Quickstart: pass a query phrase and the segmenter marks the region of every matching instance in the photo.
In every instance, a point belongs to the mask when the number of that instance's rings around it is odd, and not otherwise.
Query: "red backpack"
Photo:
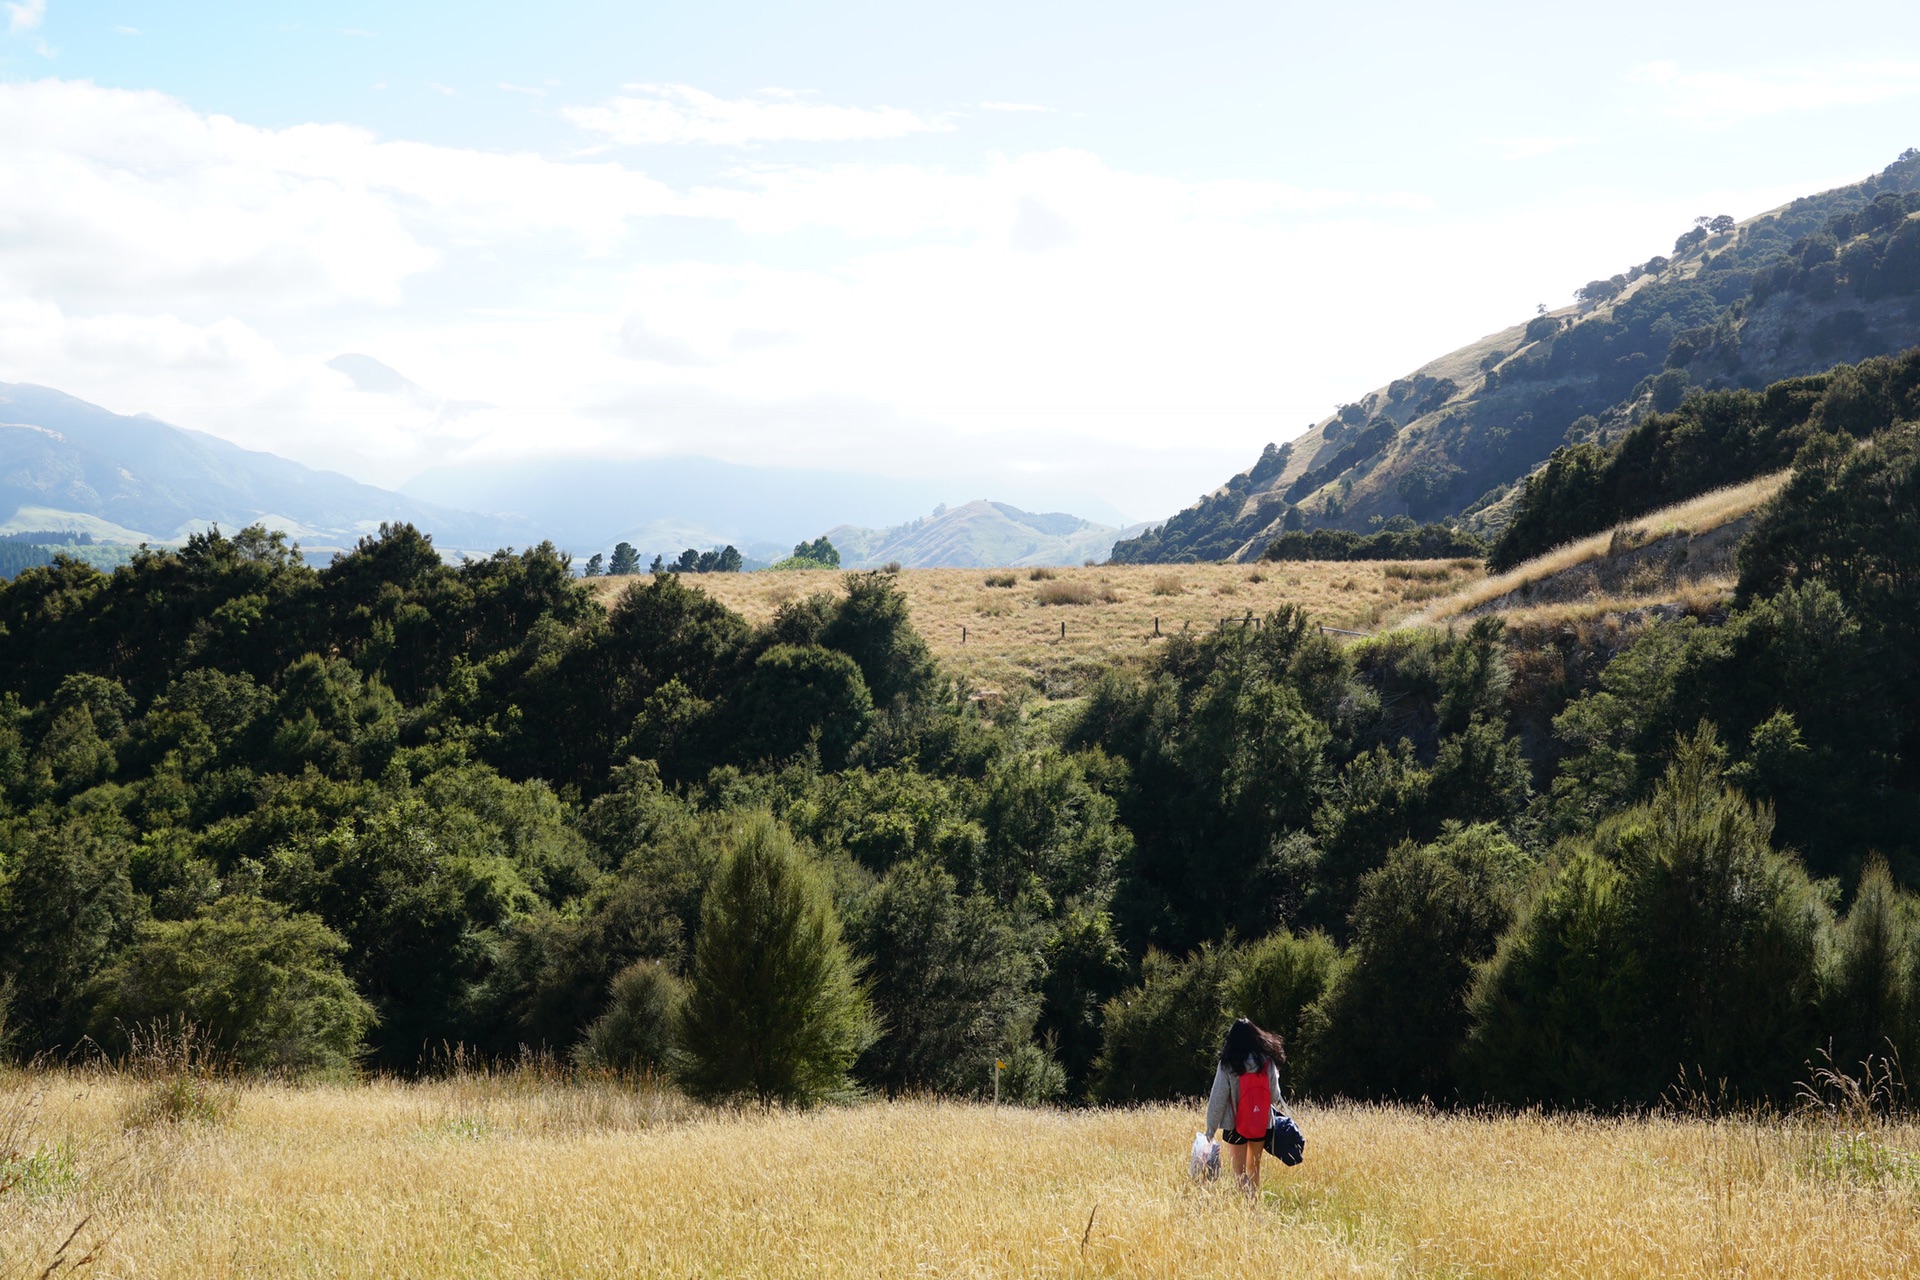
[[[1257,1140],[1266,1137],[1271,1121],[1272,1093],[1265,1060],[1259,1060],[1259,1070],[1242,1074],[1238,1078],[1238,1098],[1235,1117],[1235,1129],[1240,1136],[1249,1140]]]

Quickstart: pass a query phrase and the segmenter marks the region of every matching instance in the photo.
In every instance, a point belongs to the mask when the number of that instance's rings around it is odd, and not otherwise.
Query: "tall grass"
[[[77,1181],[46,1195],[0,1194],[0,1275],[35,1274],[82,1222],[68,1256],[99,1246],[87,1276],[175,1278],[301,1275],[387,1277],[861,1276],[1498,1276],[1920,1276],[1920,1194],[1907,1174],[1920,1131],[1884,1116],[1812,1115],[1791,1119],[1502,1115],[1347,1105],[1297,1108],[1310,1144],[1302,1167],[1267,1169],[1263,1203],[1248,1207],[1231,1188],[1190,1184],[1184,1154],[1200,1118],[1200,1105],[1067,1113],[912,1100],[766,1117],[677,1106],[649,1112],[642,1086],[512,1071],[413,1083],[248,1087],[228,1123],[204,1129],[123,1129],[117,1118],[141,1083],[121,1077],[54,1078],[40,1105],[42,1126],[66,1135],[76,1153]],[[26,1082],[0,1079],[0,1105]]]
[[[1629,552],[1675,533],[1703,534],[1754,512],[1784,485],[1789,473],[1782,471],[1738,485],[1722,488],[1566,544],[1497,576],[1485,577],[1406,620],[1410,626],[1463,616],[1514,593],[1602,560]],[[1661,595],[1659,589],[1623,593],[1618,602],[1623,608],[1642,599]]]

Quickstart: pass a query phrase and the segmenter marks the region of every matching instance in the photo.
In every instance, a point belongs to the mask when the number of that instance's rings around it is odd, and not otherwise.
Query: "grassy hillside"
[[[1920,1275],[1920,1192],[1911,1125],[1437,1114],[1425,1108],[1302,1107],[1308,1160],[1292,1171],[1267,1161],[1262,1202],[1251,1208],[1227,1185],[1193,1186],[1183,1166],[1200,1105],[1069,1113],[917,1102],[774,1114],[697,1112],[670,1095],[530,1076],[302,1089],[262,1084],[243,1089],[220,1121],[131,1124],[148,1088],[126,1078],[64,1075],[0,1079],[0,1123],[12,1115],[34,1176],[0,1194],[0,1274],[165,1280],[252,1276],[565,1277],[1222,1276],[1273,1272],[1304,1276],[1893,1277]]]
[[[1435,600],[1407,620],[1409,625],[1427,625],[1487,614],[1577,605],[1585,609],[1632,609],[1687,598],[1730,597],[1738,581],[1737,549],[1755,511],[1785,485],[1789,472],[1781,471],[1656,511],[1564,545],[1502,573],[1484,577],[1459,592]]]
[[[1136,665],[1156,654],[1155,619],[1162,639],[1183,631],[1242,624],[1288,603],[1302,605],[1326,626],[1368,631],[1403,615],[1420,602],[1478,580],[1480,567],[1472,561],[1429,562],[1293,562],[1252,567],[1220,565],[1074,567],[1048,571],[1054,576],[1034,580],[1027,570],[905,569],[894,577],[908,601],[914,625],[943,665],[985,692],[1033,691],[1052,697],[1069,696],[1113,660]],[[832,571],[692,575],[684,580],[757,624],[767,622],[780,606],[818,592],[844,594],[844,574]],[[610,604],[633,583],[651,580],[642,576],[592,580],[593,589]]]
[[[1912,150],[1882,172],[1857,184],[1810,196],[1716,232],[1700,227],[1681,235],[1672,252],[1582,287],[1579,302],[1486,336],[1346,405],[1287,446],[1269,446],[1254,466],[1151,532],[1115,547],[1115,559],[1130,562],[1254,557],[1287,526],[1366,529],[1375,517],[1409,516],[1419,522],[1457,515],[1482,532],[1499,532],[1519,481],[1564,443],[1614,440],[1654,412],[1675,409],[1690,388],[1753,388],[1920,343],[1920,158]]]
[[[908,568],[1074,565],[1107,559],[1114,542],[1124,531],[1065,513],[1031,513],[1004,503],[976,500],[957,507],[940,507],[934,514],[880,530],[841,524],[826,533],[841,554],[846,568],[872,568],[895,562]]]

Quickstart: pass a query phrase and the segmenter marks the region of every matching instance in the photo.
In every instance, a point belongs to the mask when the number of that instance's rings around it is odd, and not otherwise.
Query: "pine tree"
[[[633,575],[639,572],[639,553],[630,543],[623,541],[616,545],[608,571],[611,576]]]
[[[730,835],[704,901],[682,1031],[682,1083],[705,1098],[749,1097],[769,1108],[775,1103],[807,1105],[849,1088],[848,1070],[875,1034],[866,996],[850,958],[824,881],[781,824],[765,812],[746,816]]]

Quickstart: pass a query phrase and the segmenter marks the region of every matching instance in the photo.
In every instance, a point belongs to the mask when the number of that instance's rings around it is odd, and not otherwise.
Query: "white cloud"
[[[1054,109],[1040,105],[1016,102],[994,101],[984,101],[976,104],[978,110],[1005,112],[1028,113],[1043,113],[1050,112]]]
[[[7,14],[9,32],[20,33],[35,30],[41,26],[46,10],[46,0],[8,0],[3,6]]]
[[[1668,206],[1586,191],[1493,219],[1467,220],[1412,194],[1328,191],[1251,179],[1192,181],[1127,171],[1081,149],[990,157],[977,166],[755,164],[672,186],[612,160],[566,160],[389,141],[337,124],[268,129],[194,111],[166,96],[50,80],[0,87],[0,379],[36,382],[390,484],[449,454],[701,452],[773,463],[886,469],[898,474],[1027,473],[1067,477],[1142,515],[1165,513],[1310,419],[1445,349],[1529,314],[1536,298],[1659,252],[1699,207],[1743,214],[1788,193],[1685,193]],[[326,364],[343,352],[368,352],[433,392],[429,402],[369,392]],[[1437,279],[1436,264],[1474,264]]]
[[[1579,142],[1578,137],[1559,135],[1543,135],[1539,136],[1513,136],[1484,139],[1485,144],[1494,150],[1500,159],[1508,161],[1522,161],[1538,158]]]
[[[579,127],[623,145],[682,144],[694,143],[737,146],[783,141],[832,141],[894,138],[951,127],[904,109],[888,107],[846,107],[807,101],[791,91],[767,89],[745,98],[725,99],[690,86],[673,84],[635,84],[626,86],[626,92],[599,105],[563,108],[562,115]]]
[[[1690,71],[1669,60],[1637,66],[1628,74],[1628,85],[1644,94],[1656,108],[1666,114],[1707,126],[1725,126],[1758,116],[1842,106],[1873,105],[1920,94],[1920,63],[1905,61],[1868,61],[1744,72]]]

